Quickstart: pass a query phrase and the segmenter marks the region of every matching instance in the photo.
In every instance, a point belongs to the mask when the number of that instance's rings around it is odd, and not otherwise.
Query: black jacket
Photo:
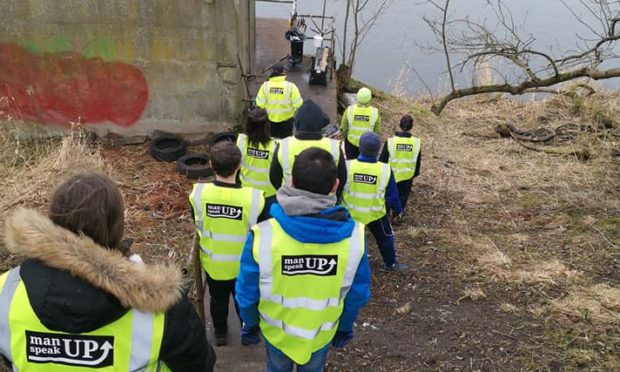
[[[309,99],[304,102],[304,103],[298,110],[294,118],[295,132],[295,138],[302,140],[319,140],[323,138],[321,129],[329,124],[329,118],[316,103]],[[283,169],[278,159],[279,145],[277,145],[274,151],[274,156],[270,168],[270,181],[276,190],[282,186],[283,174]],[[339,153],[339,161],[337,165],[339,184],[337,191],[338,199],[347,180],[346,159],[341,147]]]
[[[172,371],[212,371],[215,361],[214,349],[207,342],[204,327],[192,305],[182,291],[180,271],[170,266],[160,265],[147,266],[131,263],[118,252],[101,247],[90,240],[55,225],[47,218],[32,210],[19,209],[7,219],[5,246],[13,253],[27,258],[19,268],[32,308],[45,327],[55,331],[73,333],[83,333],[93,331],[120,318],[131,308],[147,312],[165,312],[165,322],[160,357]]]

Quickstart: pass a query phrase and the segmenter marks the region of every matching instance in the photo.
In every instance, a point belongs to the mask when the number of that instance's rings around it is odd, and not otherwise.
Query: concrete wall
[[[254,63],[254,0],[0,0],[0,111],[44,127],[68,126],[71,122],[84,124],[103,134],[109,131],[126,135],[148,134],[155,130],[197,134],[219,131],[237,124],[243,105],[245,90],[239,67],[239,60],[247,72]]]

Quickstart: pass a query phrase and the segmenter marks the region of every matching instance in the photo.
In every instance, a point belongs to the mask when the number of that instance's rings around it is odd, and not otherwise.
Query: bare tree
[[[449,93],[439,99],[430,108],[438,116],[450,101],[463,97],[485,93],[509,93],[515,95],[539,91],[555,92],[548,88],[560,83],[580,78],[587,78],[597,80],[620,77],[620,68],[604,67],[603,63],[619,58],[614,51],[615,42],[620,40],[620,0],[579,0],[579,4],[585,9],[586,17],[562,0],[558,0],[571,12],[577,21],[587,28],[592,35],[588,37],[578,35],[579,41],[574,50],[564,51],[557,57],[552,49],[539,49],[535,47],[536,36],[521,31],[511,12],[501,0],[486,0],[487,5],[492,9],[496,17],[497,23],[491,27],[485,22],[479,22],[467,17],[456,19],[450,19],[450,0],[428,0],[442,15],[436,19],[424,18],[441,46],[433,49],[445,55],[450,87]],[[491,68],[502,81],[500,83],[482,82],[477,78],[479,71]],[[458,88],[455,79],[455,73],[471,73],[471,85],[464,88]],[[509,68],[500,69],[496,67],[499,60],[508,62]],[[452,63],[458,57],[458,63]]]
[[[347,0],[342,41],[342,63],[349,67],[347,80],[351,75],[359,46],[360,46],[381,15],[393,4],[394,0]],[[347,39],[350,35],[351,39]],[[350,31],[349,27],[353,28]]]

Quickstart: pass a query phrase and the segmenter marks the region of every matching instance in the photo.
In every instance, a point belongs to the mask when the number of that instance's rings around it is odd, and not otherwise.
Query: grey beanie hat
[[[359,149],[361,154],[369,156],[378,156],[381,148],[381,142],[380,138],[376,133],[372,132],[366,132],[361,136],[360,140]]]

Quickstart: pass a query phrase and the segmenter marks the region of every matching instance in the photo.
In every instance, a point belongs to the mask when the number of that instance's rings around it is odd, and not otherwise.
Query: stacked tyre
[[[167,162],[172,162],[176,161],[176,168],[177,172],[186,176],[191,179],[195,179],[204,177],[208,177],[213,175],[209,162],[208,154],[198,153],[187,154],[187,143],[181,137],[168,133],[160,135],[153,139],[150,145],[150,155],[157,160]],[[209,142],[209,148],[215,144],[222,141],[236,142],[237,134],[233,132],[225,132],[214,135]]]

